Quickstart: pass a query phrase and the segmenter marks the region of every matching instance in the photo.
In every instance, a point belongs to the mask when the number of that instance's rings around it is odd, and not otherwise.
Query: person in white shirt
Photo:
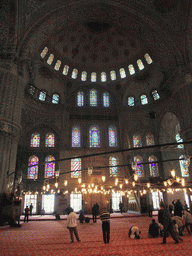
[[[69,230],[71,239],[71,243],[75,242],[74,241],[73,234],[74,233],[76,238],[79,243],[80,241],[77,229],[77,221],[78,217],[74,211],[73,210],[72,208],[71,211],[67,218],[67,227]]]
[[[132,226],[134,227],[131,227],[128,234],[130,238],[135,239],[133,238],[137,239],[140,239],[140,235],[141,231],[140,230],[137,226]]]

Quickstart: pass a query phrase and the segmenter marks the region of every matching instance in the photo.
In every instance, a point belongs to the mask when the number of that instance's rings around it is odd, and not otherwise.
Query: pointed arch
[[[48,178],[56,176],[55,175],[55,157],[50,155],[46,157],[45,160],[45,165],[44,178]]]

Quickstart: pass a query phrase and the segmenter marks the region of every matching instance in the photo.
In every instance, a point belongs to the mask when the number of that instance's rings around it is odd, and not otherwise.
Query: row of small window
[[[149,103],[149,101],[147,95],[144,94],[140,96],[140,101],[142,105],[145,105]],[[127,101],[128,106],[135,106],[136,104],[135,97],[131,96],[129,97],[128,98],[128,103]],[[160,99],[160,96],[157,90],[153,90],[155,91],[152,91],[152,96],[155,101]]]
[[[33,155],[34,156],[29,157],[28,164],[28,171],[27,178],[30,179],[38,179],[38,171],[39,159],[37,156]],[[44,178],[48,178],[55,177],[55,157],[50,155],[45,158]],[[81,178],[82,172],[81,174],[82,164],[81,158],[74,158],[76,159],[71,159],[71,178]],[[117,177],[118,175],[119,170],[118,165],[118,158],[113,156],[109,157],[109,173],[111,177]],[[150,172],[150,176],[155,177],[159,176],[158,164],[154,162],[158,159],[153,155],[148,158],[150,164],[149,165]],[[137,173],[138,177],[144,177],[144,166],[142,165],[137,165],[135,172]],[[143,158],[139,156],[135,156],[134,159],[135,163],[139,164],[143,162]],[[88,168],[88,174],[91,175],[92,173],[92,168]]]
[[[93,107],[97,107],[98,105],[98,93],[96,89],[91,89],[89,92],[89,105]],[[78,93],[77,91],[77,106],[79,107],[83,107],[85,104],[85,93],[83,91],[79,91]],[[102,103],[103,107],[109,107],[110,105],[110,99],[109,94],[108,92],[104,92],[102,95]]]
[[[42,90],[42,91],[38,89],[31,85],[30,85],[29,89],[29,93],[33,96],[36,96],[40,101],[45,102],[47,99],[47,94],[46,92]],[[55,93],[50,97],[49,95],[49,100],[52,102],[50,103],[57,104],[59,103],[59,95],[56,93]]]
[[[126,78],[127,75],[125,70],[124,68],[120,68],[119,70],[119,74],[121,79]],[[147,52],[144,56],[145,61],[147,64],[151,64],[153,62],[149,54]],[[145,67],[143,61],[140,59],[137,60],[137,65],[139,69],[139,70],[143,70]],[[107,82],[107,76],[106,72],[101,72],[100,77],[100,81],[103,82]],[[113,81],[117,80],[116,71],[112,70],[111,72],[110,70],[110,79]],[[135,69],[133,65],[131,63],[128,67],[128,70],[130,75],[134,75],[135,73]],[[77,79],[78,75],[78,71],[75,67],[72,71],[71,76],[72,79]],[[91,82],[97,82],[97,79],[98,75],[96,72],[92,72],[90,78],[91,76]],[[47,60],[47,64],[52,65],[52,64],[54,60],[54,55],[52,54],[50,54]],[[55,64],[54,69],[58,72],[61,66],[61,61],[59,60],[57,60]],[[88,75],[86,71],[83,71],[81,74],[81,81],[86,81]],[[69,72],[69,66],[65,64],[62,73],[62,74],[66,76]],[[41,58],[45,58],[45,57],[48,53],[48,49],[46,46],[41,53],[41,55],[40,53]]]

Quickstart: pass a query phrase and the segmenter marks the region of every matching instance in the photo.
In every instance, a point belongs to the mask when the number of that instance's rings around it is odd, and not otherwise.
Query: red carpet
[[[72,245],[70,242],[70,238],[69,233],[66,227],[66,220],[54,221],[30,221],[26,223],[21,222],[22,226],[20,228],[0,227],[0,256],[19,255],[26,256],[30,255],[32,256],[41,255],[50,256],[54,255],[81,256],[79,255],[88,256],[108,256],[139,255],[141,256],[146,255],[150,256],[165,255],[173,255],[178,256],[183,255],[188,256],[192,255],[192,235],[188,235],[186,231],[184,232],[183,243],[181,242],[175,245],[171,237],[167,237],[167,245],[161,245],[162,239],[161,237],[153,239],[149,238],[147,234],[149,224],[151,223],[151,218],[147,217],[132,217],[128,218],[115,218],[111,219],[111,238],[109,244],[104,244],[102,239],[101,222],[100,220],[93,224],[92,221],[87,224],[78,224],[78,230],[81,242],[79,243],[75,241]],[[128,230],[132,225],[137,225],[142,231],[140,240],[137,240],[128,238]]]

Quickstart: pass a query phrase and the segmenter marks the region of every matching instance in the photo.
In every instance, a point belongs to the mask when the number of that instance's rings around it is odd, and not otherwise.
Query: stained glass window
[[[136,165],[136,170],[135,171],[139,178],[140,177],[144,177],[144,165],[138,165],[144,162],[143,161],[143,160],[141,156],[135,156],[134,159],[134,161]]]
[[[51,65],[54,59],[54,55],[52,54],[51,53],[47,61],[48,64]]]
[[[109,167],[110,171],[110,176],[116,177],[118,172],[117,162],[117,158],[115,157],[110,157],[109,159],[109,163],[110,169]]]
[[[31,85],[29,89],[30,94],[33,95],[34,95],[35,89],[35,87]]]
[[[96,72],[92,72],[91,75],[91,82],[96,82],[97,76]]]
[[[141,102],[142,105],[148,104],[148,100],[146,95],[142,95],[140,96]]]
[[[69,66],[67,65],[65,65],[63,71],[63,75],[67,75],[69,70]]]
[[[39,147],[40,145],[40,134],[38,133],[33,133],[31,136],[31,147]]]
[[[140,58],[138,61],[137,59],[137,64],[139,68],[139,70],[143,70],[144,68],[143,62],[142,62]]]
[[[178,143],[183,142],[183,139],[181,138],[179,133],[177,133],[176,136],[176,142]],[[178,146],[177,144],[177,148],[181,148],[180,149],[184,148],[184,145],[183,144],[179,144]]]
[[[139,135],[134,135],[133,138],[133,143],[134,147],[142,147],[141,136]]]
[[[126,69],[122,68],[118,71],[120,72],[120,76],[121,78],[125,78],[126,76],[125,70]]]
[[[147,63],[150,64],[153,62],[151,58],[147,52],[144,56]]]
[[[45,91],[41,91],[39,95],[39,100],[41,101],[45,101],[46,97],[46,92]]]
[[[100,147],[100,131],[98,127],[94,126],[90,128],[89,133],[89,143],[90,147]]]
[[[30,157],[28,162],[28,166],[30,166],[32,167],[28,167],[28,173],[27,178],[30,179],[34,179],[34,180],[38,178],[38,170],[39,158],[36,156],[34,155]],[[33,166],[34,165],[36,166]]]
[[[46,46],[41,53],[40,55],[43,59],[45,57],[48,51],[48,48]]]
[[[55,175],[55,157],[50,155],[49,156],[45,158],[45,167],[44,178],[48,178],[56,176]]]
[[[178,158],[180,159],[184,158],[186,159],[180,160],[179,161],[181,172],[181,176],[184,177],[189,177],[189,168],[188,170],[189,162],[188,161],[184,155],[182,155]]]
[[[154,100],[156,100],[160,99],[159,92],[158,94],[157,90],[153,90],[155,91],[152,91],[152,93]]]
[[[101,75],[101,82],[106,82],[107,81],[107,77],[105,72],[102,72]]]
[[[55,145],[55,137],[53,133],[47,133],[45,137],[45,147],[54,147]]]
[[[83,71],[81,75],[81,79],[82,81],[86,81],[87,77],[87,72],[85,71]]]
[[[117,145],[117,134],[116,127],[114,126],[110,126],[108,130],[109,142],[109,147],[116,147]]]
[[[103,106],[105,107],[109,107],[110,103],[109,102],[109,93],[108,92],[104,92],[103,95]]]
[[[81,91],[80,90],[77,94],[77,106],[81,107],[84,106],[84,93]]]
[[[128,67],[130,75],[131,75],[135,74],[135,70],[133,65],[131,63]]]
[[[149,162],[152,164],[149,164],[150,176],[154,177],[158,177],[159,176],[158,163],[151,163],[157,161],[157,158],[154,156],[150,156],[149,158]]]
[[[134,106],[135,104],[134,99],[135,98],[131,96],[129,97],[128,98],[128,106]]]
[[[81,146],[80,133],[80,128],[76,126],[72,128],[72,147],[80,147]]]
[[[113,69],[111,72],[110,70],[110,76],[112,81],[116,80],[116,73]]]
[[[81,176],[81,170],[80,172],[81,168],[81,159],[79,158],[74,158],[76,159],[72,159],[71,162],[71,178],[80,178]]]
[[[97,91],[93,89],[93,90],[90,91],[90,106],[97,106]]]
[[[150,146],[155,144],[154,141],[154,135],[150,134],[149,133],[146,137],[146,142],[147,146]]]
[[[61,65],[61,61],[59,60],[58,59],[55,65],[54,69],[57,71],[59,70]]]
[[[78,74],[78,70],[77,69],[73,69],[71,77],[74,79],[76,79]]]
[[[52,103],[54,104],[58,104],[59,102],[59,95],[57,94],[53,94],[52,99]]]

